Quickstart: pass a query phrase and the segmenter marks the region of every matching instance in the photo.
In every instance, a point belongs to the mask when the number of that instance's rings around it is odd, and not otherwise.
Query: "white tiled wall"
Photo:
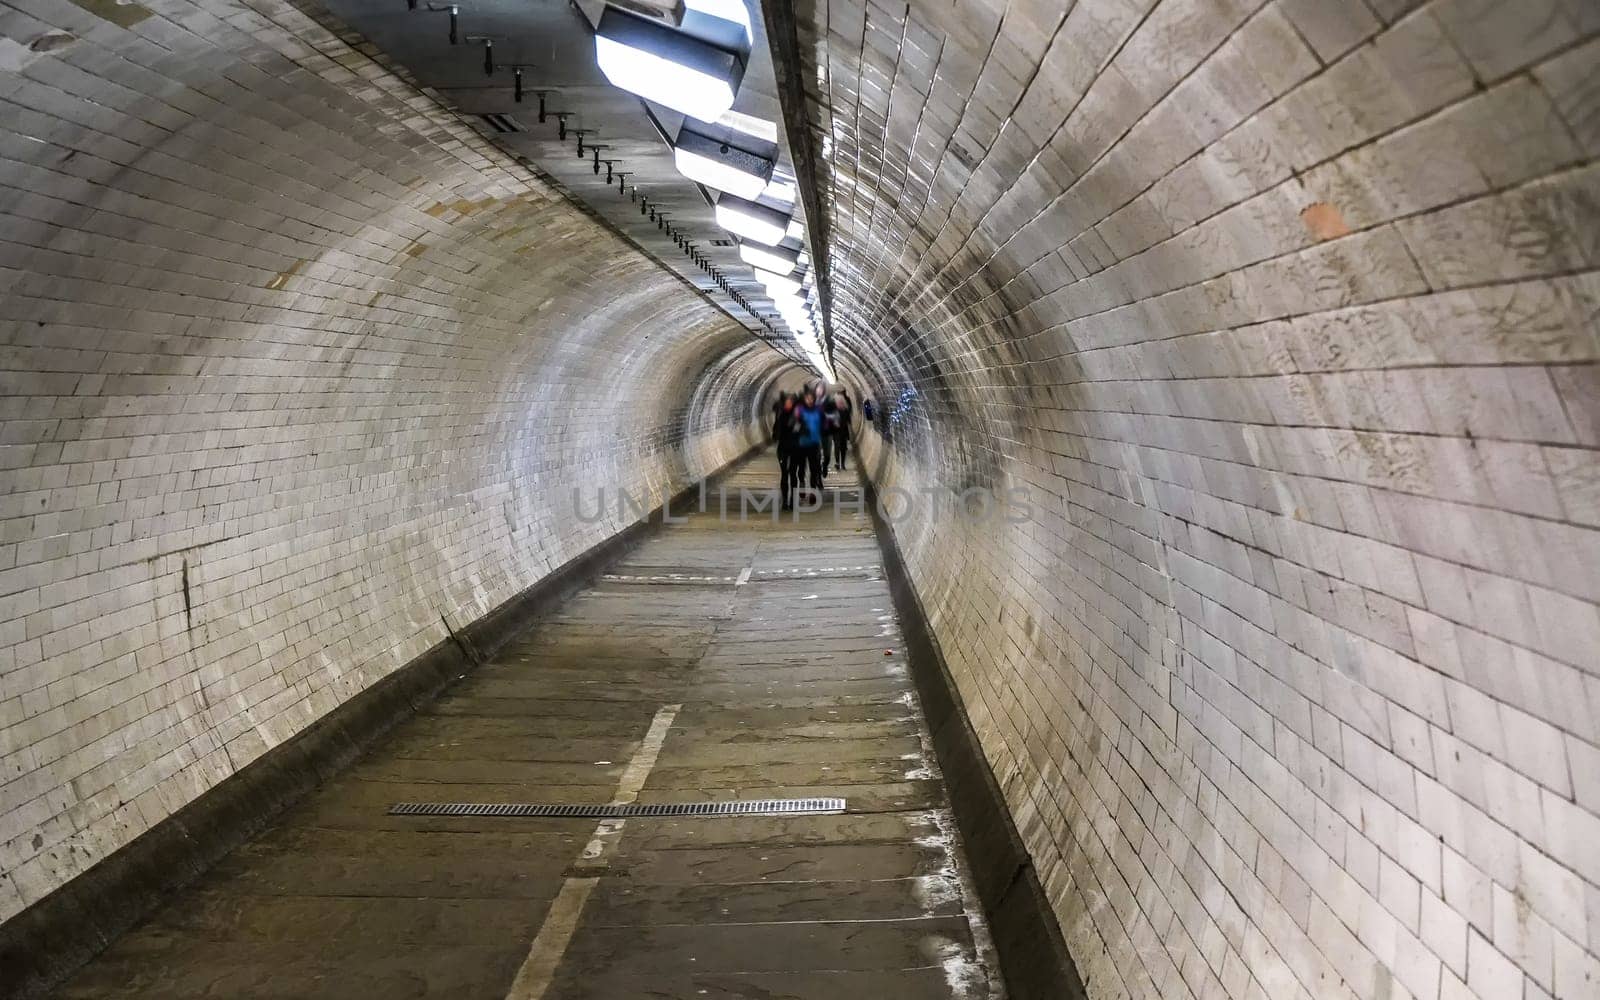
[[[1028,524],[979,527],[927,504],[898,531],[919,590],[1093,998],[1502,999],[1600,996],[1600,257],[1600,6],[1581,0],[940,0],[801,0],[799,11],[829,221],[835,326],[868,393],[896,410],[891,443],[868,430],[866,456],[883,483],[951,496],[969,486],[1026,487],[1035,509]]]
[[[673,278],[579,214],[427,99],[287,4],[273,0],[141,0],[125,4],[4,0],[0,20],[0,920],[12,915],[434,643],[625,525],[613,506],[602,524],[573,518],[571,488],[626,487],[647,507],[753,443],[751,392],[774,363],[744,333]]]

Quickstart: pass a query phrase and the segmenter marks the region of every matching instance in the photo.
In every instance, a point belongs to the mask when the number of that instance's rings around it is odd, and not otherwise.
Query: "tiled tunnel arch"
[[[1596,931],[1600,552],[1594,492],[1600,409],[1596,372],[1600,204],[1594,80],[1600,22],[1592,6],[1546,2],[990,3],[803,1],[795,12],[829,244],[835,331],[898,424],[863,447],[878,482],[933,496],[897,533],[914,583],[1092,997],[1580,997],[1600,988]],[[1027,490],[1035,516],[1022,525],[965,521],[951,499],[970,485]]]
[[[1600,984],[1600,376],[1599,14],[1586,0],[1079,0],[1073,3],[796,0],[801,45],[842,377],[880,410],[860,449],[875,480],[929,497],[895,532],[917,593],[1092,997],[1588,998]],[[0,8],[0,386],[0,920],[14,915],[346,699],[625,525],[570,518],[570,490],[617,485],[653,504],[761,441],[763,400],[793,366],[416,91],[287,2],[91,4],[17,0]],[[1033,518],[974,527],[947,500],[971,485],[1027,490]]]
[[[127,30],[67,2],[5,7],[0,26],[22,71],[4,74],[4,268],[0,305],[5,340],[3,641],[4,827],[0,835],[0,918],[14,915],[357,692],[628,523],[614,506],[597,522],[572,516],[577,492],[623,489],[645,510],[759,442],[758,394],[790,364],[426,99],[288,4],[129,6]]]

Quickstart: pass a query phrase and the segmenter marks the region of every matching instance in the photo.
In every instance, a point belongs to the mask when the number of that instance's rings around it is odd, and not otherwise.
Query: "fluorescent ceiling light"
[[[797,187],[793,180],[772,179],[760,192],[760,196],[793,206],[797,197]]]
[[[718,124],[756,138],[765,143],[777,144],[777,123],[733,110],[728,110],[716,120]]]
[[[730,233],[769,246],[775,246],[784,239],[790,218],[789,214],[725,193],[715,206],[715,216],[718,224]]]
[[[694,128],[687,123],[680,131],[674,147],[675,164],[680,173],[694,181],[750,201],[760,198],[775,167],[776,147],[770,147],[770,155],[762,155],[767,150],[755,151],[738,145],[731,135],[725,138]],[[749,145],[761,147],[762,143],[752,138]]]
[[[801,281],[790,276],[757,268],[755,272],[755,276],[769,292],[775,292],[793,294],[797,293],[801,287]]]
[[[598,66],[613,85],[694,118],[712,122],[732,106],[746,67],[742,55],[717,46],[665,24],[607,4],[594,35]]]
[[[798,265],[798,255],[796,251],[779,247],[765,247],[751,243],[741,243],[739,251],[741,259],[747,263],[765,270],[781,273],[792,271]]]

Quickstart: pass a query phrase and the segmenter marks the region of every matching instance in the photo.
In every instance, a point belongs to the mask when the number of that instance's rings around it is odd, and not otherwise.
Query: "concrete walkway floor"
[[[558,1000],[789,998],[914,1000],[1000,996],[967,890],[946,798],[923,730],[869,516],[831,507],[790,520],[720,518],[712,509],[649,538],[620,564],[407,722],[373,751],[112,946],[61,990],[62,998],[507,998]],[[634,792],[642,803],[836,795],[849,800],[845,816],[576,820],[388,816],[396,801],[606,803]],[[730,492],[774,486],[775,461],[767,453],[723,480]],[[855,491],[853,471],[832,476],[829,489]]]

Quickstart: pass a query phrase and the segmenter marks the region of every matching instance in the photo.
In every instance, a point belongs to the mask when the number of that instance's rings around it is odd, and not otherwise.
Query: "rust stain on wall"
[[[1305,207],[1300,214],[1303,221],[1311,233],[1320,240],[1335,239],[1349,234],[1350,230],[1338,208],[1326,202],[1315,202]]]

